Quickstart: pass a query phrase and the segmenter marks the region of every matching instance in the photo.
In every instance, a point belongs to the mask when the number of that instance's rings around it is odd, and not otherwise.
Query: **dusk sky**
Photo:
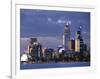
[[[82,35],[85,43],[89,44],[90,40],[90,13],[88,12],[80,12],[64,11],[59,11],[47,10],[43,10],[27,9],[21,9],[20,12],[20,27],[21,47],[22,51],[27,47],[29,38],[32,37],[37,37],[39,41],[39,42],[43,44],[43,47],[54,47],[54,48],[58,46],[56,45],[62,44],[62,35],[64,31],[64,27],[67,22],[69,22],[70,23],[71,37],[75,39],[77,30],[80,24],[82,25]]]

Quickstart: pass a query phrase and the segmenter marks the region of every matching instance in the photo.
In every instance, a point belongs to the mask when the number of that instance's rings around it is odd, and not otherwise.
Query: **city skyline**
[[[42,43],[44,47],[50,47],[54,48],[58,46],[56,45],[62,44],[62,36],[64,31],[64,27],[67,21],[68,22],[70,23],[71,34],[71,38],[75,39],[77,30],[81,23],[82,27],[82,33],[84,41],[88,44],[89,47],[90,41],[90,13],[88,12],[78,12],[62,11],[58,11],[46,10],[42,10],[26,9],[21,9],[20,12],[20,27],[21,43],[21,49],[22,51],[25,50],[25,46],[26,46],[28,41],[27,41],[29,37],[34,37],[38,38],[41,43]],[[24,43],[22,42],[25,42],[25,43]],[[26,43],[26,44],[26,45],[25,44]]]

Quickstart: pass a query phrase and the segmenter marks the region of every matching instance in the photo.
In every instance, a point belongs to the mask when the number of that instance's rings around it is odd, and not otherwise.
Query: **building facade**
[[[70,29],[69,24],[66,24],[64,28],[63,41],[63,45],[65,49],[65,50],[69,50],[70,48],[69,47],[70,35]]]
[[[69,43],[69,46],[71,51],[75,51],[75,40],[73,39],[71,39]]]
[[[83,40],[81,31],[82,29],[81,25],[78,29],[77,33],[76,33],[75,46],[75,51],[78,52],[83,52],[84,41]]]
[[[37,62],[41,59],[42,55],[42,45],[39,43],[38,42],[36,38],[30,38],[30,43],[28,48],[29,50],[29,54],[32,58],[33,61]]]

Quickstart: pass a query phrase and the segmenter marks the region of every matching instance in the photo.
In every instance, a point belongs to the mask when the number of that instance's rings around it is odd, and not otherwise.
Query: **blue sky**
[[[43,10],[27,9],[20,9],[20,32],[21,38],[37,37],[41,43],[44,42],[43,38],[44,40],[45,38],[45,42],[48,42],[48,45],[44,44],[45,47],[45,45],[49,47],[50,46],[56,47],[55,45],[61,44],[62,39],[62,35],[64,31],[64,27],[66,23],[66,22],[70,22],[71,36],[71,38],[75,38],[76,36],[76,32],[80,24],[82,25],[82,34],[85,42],[89,44],[90,40],[90,13],[88,12],[81,12],[65,11],[59,11],[47,10]],[[54,42],[55,40],[55,44],[54,46]]]

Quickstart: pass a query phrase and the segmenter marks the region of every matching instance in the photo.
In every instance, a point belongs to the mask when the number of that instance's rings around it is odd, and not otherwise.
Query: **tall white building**
[[[68,23],[67,23],[64,28],[63,41],[63,45],[65,49],[65,50],[69,50],[69,46],[70,36],[70,28]]]

